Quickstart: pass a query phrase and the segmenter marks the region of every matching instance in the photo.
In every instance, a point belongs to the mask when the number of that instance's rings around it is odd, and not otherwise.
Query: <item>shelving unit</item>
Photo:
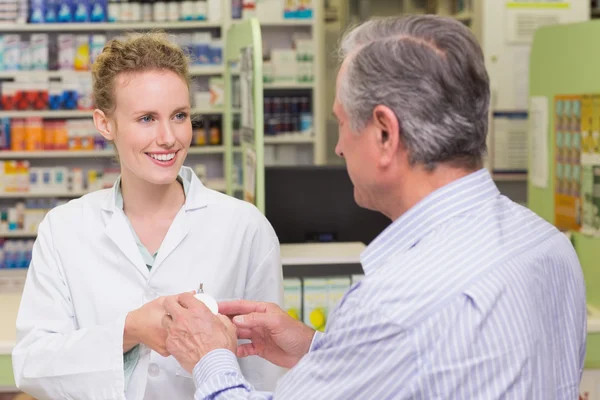
[[[309,20],[263,20],[258,16],[265,40],[282,35],[291,37],[296,31],[309,32],[314,44],[314,81],[310,83],[277,83],[264,85],[265,95],[296,93],[308,94],[312,100],[314,136],[290,134],[265,138],[265,144],[276,149],[290,146],[312,152],[312,161],[317,164],[325,164],[325,105],[322,94],[324,79],[324,60],[321,56],[324,52],[324,23],[323,0],[313,0],[313,18]],[[21,34],[26,37],[33,33],[47,33],[54,35],[61,33],[85,34],[106,33],[112,36],[121,32],[161,29],[174,34],[188,34],[196,32],[208,32],[219,36],[225,44],[228,28],[239,21],[231,18],[231,1],[222,1],[222,21],[207,21],[151,23],[77,23],[29,24],[0,24],[0,34]],[[0,151],[0,160],[29,160],[34,165],[50,166],[65,165],[85,168],[114,168],[115,151],[111,149],[88,151]],[[219,191],[236,194],[243,189],[235,180],[228,189],[223,173],[226,169],[226,144],[214,146],[190,147],[185,165],[193,166],[201,161],[207,168],[206,186]],[[17,118],[40,117],[46,119],[89,119],[94,112],[87,110],[0,110],[0,118]],[[34,77],[45,80],[88,75],[89,71],[61,71],[0,71],[0,80],[22,80]],[[86,193],[36,193],[0,193],[0,205],[10,205],[19,200],[53,198],[68,199],[78,197]],[[192,65],[189,70],[191,75],[200,79],[223,76],[224,65]],[[235,116],[242,112],[238,107],[228,110],[206,106],[192,108],[192,115],[221,116],[223,122],[227,113]],[[16,232],[0,233],[0,238],[20,238],[35,237],[34,233]],[[232,146],[233,158],[241,156],[241,147]]]
[[[223,24],[217,22],[191,21],[189,22],[157,22],[109,23],[55,23],[25,24],[12,24],[4,23],[0,24],[0,33],[42,32],[69,32],[120,31],[132,31],[161,29],[169,31],[173,30],[206,29],[213,29],[222,28]]]
[[[62,78],[69,75],[86,75],[90,73],[90,71],[78,71],[58,70],[52,71],[40,70],[38,71],[34,70],[32,71],[0,71],[0,79],[15,79],[33,77],[31,76],[50,78]],[[209,65],[205,66],[192,66],[188,69],[191,76],[203,76],[222,75],[223,71],[223,65]]]

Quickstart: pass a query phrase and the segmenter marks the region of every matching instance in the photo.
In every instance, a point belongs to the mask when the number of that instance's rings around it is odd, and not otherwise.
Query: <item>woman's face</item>
[[[134,176],[150,183],[160,185],[174,183],[185,159],[192,139],[192,128],[190,116],[190,99],[188,86],[178,75],[170,71],[149,71],[140,73],[118,75],[115,84],[115,109],[109,124],[112,138],[106,137],[114,142],[120,159],[122,174]]]

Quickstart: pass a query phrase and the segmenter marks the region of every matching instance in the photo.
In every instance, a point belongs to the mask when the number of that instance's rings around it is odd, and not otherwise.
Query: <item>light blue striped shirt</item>
[[[204,357],[193,370],[197,388],[196,399],[389,399],[577,399],[586,346],[586,311],[584,283],[580,265],[571,243],[562,233],[530,211],[501,195],[487,170],[483,168],[434,192],[399,218],[371,243],[361,256],[365,278],[353,286],[331,314],[324,334],[317,333],[309,353],[279,381],[275,393],[256,392],[241,374],[234,355],[226,350],[216,350]]]

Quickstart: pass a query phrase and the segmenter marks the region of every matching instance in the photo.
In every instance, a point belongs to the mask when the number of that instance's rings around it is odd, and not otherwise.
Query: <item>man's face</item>
[[[376,210],[376,204],[375,199],[377,191],[379,177],[377,171],[378,160],[377,159],[377,142],[374,133],[374,126],[370,122],[362,132],[356,132],[351,129],[350,119],[336,95],[336,99],[333,108],[333,112],[338,122],[338,140],[335,151],[338,156],[343,158],[346,162],[347,170],[354,187],[354,197],[357,204],[364,208]],[[345,69],[343,64],[337,80],[339,86]]]

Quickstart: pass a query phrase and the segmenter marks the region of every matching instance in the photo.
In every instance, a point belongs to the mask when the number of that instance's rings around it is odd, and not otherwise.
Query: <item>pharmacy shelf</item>
[[[189,71],[190,75],[194,76],[211,75],[222,75],[224,71],[223,65],[209,65],[207,66],[190,66]]]
[[[305,89],[314,89],[314,83],[296,82],[278,82],[276,83],[265,83],[263,86],[264,90],[284,90]]]
[[[0,232],[0,238],[34,238],[37,236],[37,232],[19,231],[10,231],[8,232]]]
[[[469,11],[460,13],[452,15],[452,18],[464,23],[466,22],[470,22],[473,18],[473,13]]]
[[[262,28],[263,27],[289,27],[287,26],[298,27],[302,26],[307,27],[313,27],[314,19],[288,19],[266,20],[261,20],[260,17],[258,21]],[[239,23],[245,21],[242,19],[235,19],[231,21],[234,24]]]
[[[85,191],[82,192],[51,192],[41,193],[19,192],[8,192],[0,193],[0,199],[18,199],[41,198],[59,198],[64,199],[77,198],[91,192]],[[207,182],[206,186],[212,189],[219,191],[225,191],[225,185],[224,181],[220,180],[216,180]]]
[[[0,151],[0,160],[23,159],[49,159],[54,158],[59,159],[82,158],[97,158],[112,157],[116,154],[111,150],[77,151],[45,150],[47,151]]]
[[[494,173],[493,175],[493,179],[494,181],[503,182],[526,182],[527,180],[527,173]]]
[[[91,74],[91,71],[78,71],[56,70],[52,71],[42,70],[33,70],[31,71],[0,71],[0,79],[21,79],[34,78],[45,81],[49,78],[60,78],[76,76],[78,75],[83,76]],[[209,65],[205,66],[192,66],[188,69],[191,76],[205,76],[222,75],[224,70],[222,65]]]
[[[191,21],[189,22],[143,22],[121,23],[66,23],[22,24],[0,23],[0,32],[16,33],[19,32],[69,32],[92,31],[119,31],[161,29],[167,30],[188,29],[208,29],[221,28],[222,22]]]
[[[308,136],[300,134],[291,134],[287,135],[283,134],[285,135],[272,137],[266,136],[264,138],[264,144],[273,144],[271,145],[280,144],[314,144],[316,139],[312,136]]]
[[[92,117],[93,112],[88,110],[31,110],[23,111],[16,110],[12,111],[0,111],[0,118],[24,118],[31,117],[54,118],[88,118]],[[201,115],[220,115],[224,113],[223,109],[206,107],[208,108],[194,108],[191,110],[192,114]]]
[[[78,151],[70,150],[65,151],[57,150],[48,150],[46,151],[0,151],[0,160],[23,159],[65,159],[104,158],[110,158],[115,156],[115,152],[112,150],[94,150],[88,151],[82,150]],[[188,155],[207,154],[219,154],[225,151],[224,146],[201,146],[197,147],[191,147],[188,151]]]
[[[92,111],[72,110],[34,110],[20,111],[17,110],[13,111],[0,111],[0,118],[24,118],[31,117],[54,118],[83,118],[92,116]]]
[[[312,27],[314,22],[313,19],[281,19],[283,20],[261,21],[259,20],[261,27],[289,27],[287,26],[294,27]]]
[[[49,192],[41,193],[19,192],[5,192],[0,194],[0,199],[15,199],[38,198],[72,198],[81,197],[88,192]]]

